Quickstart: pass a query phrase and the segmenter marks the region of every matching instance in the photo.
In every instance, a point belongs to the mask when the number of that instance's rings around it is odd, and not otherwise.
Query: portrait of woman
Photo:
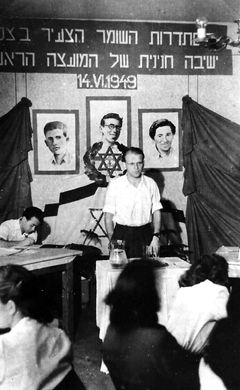
[[[145,156],[145,168],[152,168],[168,170],[177,170],[181,169],[180,146],[181,135],[180,122],[180,110],[176,109],[163,110],[157,109],[159,110],[139,110],[139,145],[143,148]]]

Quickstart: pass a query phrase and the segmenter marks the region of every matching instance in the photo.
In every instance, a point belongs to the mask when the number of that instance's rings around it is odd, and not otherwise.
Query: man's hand
[[[8,241],[1,239],[0,240],[0,247],[5,248],[17,247],[18,246],[20,247],[27,246],[25,247],[35,244],[34,238],[28,237],[27,238],[21,241]]]
[[[5,248],[10,248],[16,245],[16,244],[15,240],[14,242],[6,241],[2,239],[0,239],[0,247]]]
[[[160,246],[160,239],[158,237],[154,236],[153,237],[149,247],[149,253],[148,253],[150,256],[157,257],[159,256]]]

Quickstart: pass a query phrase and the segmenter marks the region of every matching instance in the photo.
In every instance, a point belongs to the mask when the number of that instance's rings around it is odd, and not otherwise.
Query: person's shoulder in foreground
[[[216,254],[204,255],[199,258],[191,266],[180,278],[179,282],[180,288],[177,293],[172,305],[167,324],[167,328],[182,346],[198,352],[202,351],[206,344],[209,336],[216,322],[222,318],[227,317],[227,303],[229,298],[228,283],[228,265],[226,260]]]
[[[10,264],[0,267],[0,328],[7,329],[9,327],[10,331],[0,336],[0,389],[22,390],[53,389],[60,384],[72,369],[71,344],[69,339],[63,330],[51,325],[53,316],[47,304],[45,296],[37,276],[20,265]]]
[[[22,216],[18,219],[11,219],[3,222],[0,226],[0,246],[5,247],[14,246],[20,242],[21,246],[25,246],[34,244],[37,240],[37,235],[36,228],[43,223],[43,212],[39,208],[35,207],[29,207],[24,210]]]

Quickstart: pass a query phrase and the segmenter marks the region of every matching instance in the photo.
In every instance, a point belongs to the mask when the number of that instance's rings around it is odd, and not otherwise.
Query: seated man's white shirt
[[[12,219],[10,220],[4,221],[0,226],[0,239],[2,239],[6,241],[22,241],[27,238],[27,237],[32,239],[35,243],[37,240],[37,232],[29,233],[31,234],[23,233],[21,232],[20,223],[20,219]]]
[[[195,352],[198,352],[202,350],[215,323],[219,320],[227,317],[227,311],[226,307],[229,297],[229,293],[226,287],[212,282],[206,279],[205,281],[189,287],[183,287],[179,288],[171,309],[168,321],[166,326],[168,331],[175,337],[179,344],[185,348]]]
[[[123,176],[112,180],[108,187],[103,211],[114,215],[113,220],[116,223],[129,226],[141,226],[151,222],[152,220],[152,214],[157,210],[161,209],[160,196],[158,188],[153,179],[142,175],[140,183],[137,187],[133,186],[129,181],[126,174]]]

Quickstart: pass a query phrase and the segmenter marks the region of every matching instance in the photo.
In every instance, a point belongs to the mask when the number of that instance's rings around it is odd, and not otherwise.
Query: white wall
[[[239,103],[240,95],[239,91],[240,87],[240,54],[238,49],[233,49],[233,75],[225,76],[138,76],[138,90],[82,90],[76,88],[76,75],[70,74],[24,74],[0,73],[0,116],[9,111],[23,96],[27,96],[32,102],[31,109],[74,109],[79,111],[80,147],[79,155],[80,165],[80,174],[83,173],[82,157],[86,149],[86,96],[131,96],[132,145],[138,146],[138,108],[182,108],[182,97],[187,94],[201,104],[227,118],[240,124],[240,116]],[[29,156],[30,166],[33,174],[32,191],[33,204],[43,209],[46,203],[53,203],[58,201],[59,189],[62,185],[63,181],[68,179],[68,175],[34,175],[34,169],[33,152]],[[185,211],[186,205],[186,198],[182,195],[183,177],[183,171],[176,171],[172,172],[163,172],[165,183],[163,195],[174,203],[177,208]],[[183,231],[183,241],[187,243],[186,233]],[[96,132],[99,126],[96,122]]]

